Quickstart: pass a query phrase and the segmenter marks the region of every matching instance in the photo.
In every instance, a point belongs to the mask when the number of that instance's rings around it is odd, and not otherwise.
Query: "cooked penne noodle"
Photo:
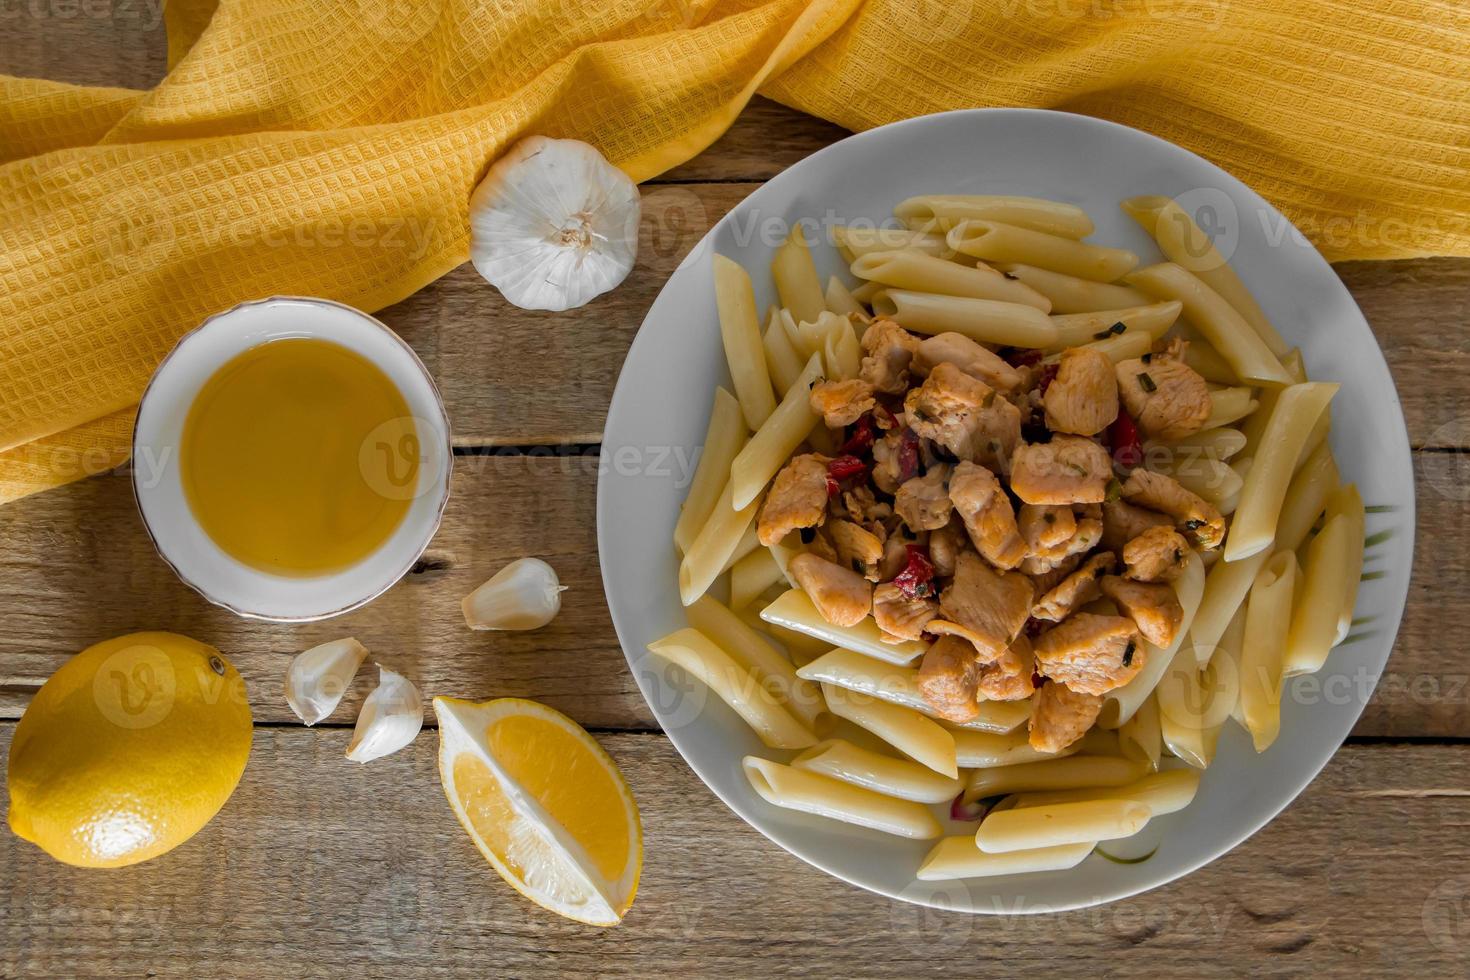
[[[953,253],[942,235],[932,234],[904,228],[866,228],[838,225],[831,228],[833,240],[849,263],[870,252],[900,249],[912,249],[943,258],[949,258]]]
[[[792,227],[785,241],[776,250],[771,266],[771,271],[782,306],[790,310],[793,317],[798,323],[815,321],[825,309],[825,300],[802,226],[798,221]]]
[[[825,304],[828,310],[839,315],[847,316],[853,325],[855,333],[860,337],[862,328],[860,325],[867,319],[867,312],[857,301],[843,282],[835,276],[830,276],[824,294]]]
[[[931,839],[942,835],[942,828],[930,810],[922,804],[894,798],[817,773],[805,771],[753,756],[742,759],[742,768],[753,789],[764,799],[773,805],[840,821],[903,837],[915,839]]]
[[[1050,300],[1052,314],[1086,313],[1099,310],[1122,309],[1148,305],[1153,301],[1148,295],[1129,287],[1095,281],[1020,263],[997,263],[995,269],[1016,278]]]
[[[1093,726],[1075,743],[1079,754],[1098,756],[1109,756],[1122,758],[1122,752],[1116,732]]]
[[[822,684],[822,693],[830,712],[869,732],[911,758],[944,776],[954,778],[958,776],[954,736],[934,721],[914,711],[862,694]]]
[[[1349,633],[1361,579],[1364,556],[1366,528],[1366,514],[1363,502],[1355,484],[1347,484],[1328,496],[1325,507],[1326,521],[1343,515],[1349,519],[1350,569],[1344,571],[1344,579],[1348,584],[1344,594],[1338,620],[1337,642],[1341,642]]]
[[[797,676],[794,666],[768,643],[752,628],[717,600],[706,595],[688,607],[686,614],[691,626],[714,642],[777,698],[800,721],[810,730],[815,731],[819,718],[826,709],[818,686]]]
[[[1198,771],[1191,769],[1169,769],[1147,775],[1136,782],[1122,787],[1057,791],[1023,794],[1016,798],[1015,809],[1028,809],[1034,807],[1095,800],[1119,800],[1135,802],[1148,807],[1152,816],[1161,816],[1181,810],[1193,800],[1198,788],[1200,776]]]
[[[1187,489],[1209,502],[1217,505],[1233,495],[1240,493],[1243,487],[1243,478],[1227,463],[1196,453],[1179,452],[1165,455],[1150,456],[1146,453],[1145,458],[1148,469],[1171,477]]]
[[[917,878],[922,881],[950,880],[1067,870],[1077,866],[1093,851],[1095,843],[1085,842],[993,854],[980,851],[972,834],[960,837],[948,837],[938,842],[925,858],[917,873]]]
[[[1331,649],[1338,641],[1339,614],[1350,591],[1356,590],[1355,580],[1360,573],[1353,561],[1351,536],[1353,531],[1349,516],[1341,515],[1328,519],[1319,533],[1306,545],[1300,587],[1294,602],[1286,644],[1285,676],[1316,672],[1324,664]]]
[[[1279,513],[1298,460],[1316,421],[1326,410],[1339,385],[1332,383],[1310,382],[1291,386],[1280,394],[1270,420],[1265,429],[1241,491],[1241,497],[1224,545],[1225,561],[1237,561],[1270,547],[1275,537]]]
[[[892,797],[928,804],[949,803],[961,790],[961,779],[947,777],[913,761],[891,757],[860,747],[841,739],[828,739],[806,750],[792,760],[791,766],[801,770],[815,772]]]
[[[1106,728],[1116,728],[1129,720],[1149,698],[1168,665],[1184,642],[1201,601],[1206,579],[1203,563],[1196,552],[1190,551],[1184,570],[1172,584],[1183,612],[1180,628],[1172,645],[1166,649],[1160,648],[1145,640],[1140,640],[1140,645],[1145,654],[1144,667],[1128,683],[1108,693],[1098,721]]]
[[[987,219],[1073,239],[1083,238],[1092,233],[1094,227],[1091,219],[1083,209],[1074,205],[1039,198],[1004,195],[922,195],[906,199],[894,209],[895,216],[912,227],[938,227],[947,230],[963,220]]]
[[[834,648],[806,664],[798,672],[798,676],[815,682],[865,694],[912,709],[936,719],[940,717],[922,696],[917,683],[918,669],[876,660],[851,650]],[[1025,723],[1031,712],[1031,703],[1028,699],[1016,701],[979,700],[977,717],[951,726],[1001,734],[1013,731]]]
[[[721,574],[731,571],[734,565],[760,548],[757,531],[753,523],[745,529],[736,546],[722,568]]]
[[[910,330],[926,334],[957,332],[981,343],[1045,349],[1056,346],[1057,329],[1048,316],[1034,307],[1008,302],[890,289],[885,289],[872,296],[874,314],[891,319]]]
[[[975,839],[980,849],[989,853],[1002,853],[1071,844],[1121,839],[1138,833],[1153,815],[1149,806],[1129,799],[1096,799],[1086,801],[1041,805],[1022,809],[992,810],[980,823]]]
[[[1240,428],[1247,441],[1242,453],[1247,456],[1253,455],[1260,441],[1261,436],[1273,412],[1278,398],[1284,387],[1267,387],[1260,389],[1258,397],[1259,406],[1257,410],[1241,421]],[[1306,379],[1300,352],[1292,349],[1281,360],[1283,367],[1292,378],[1293,383],[1303,383]]]
[[[762,342],[771,381],[776,391],[783,394],[788,391],[802,371],[804,360],[797,351],[783,325],[783,311],[776,309],[769,320]]]
[[[1280,702],[1286,639],[1291,617],[1293,596],[1298,576],[1298,566],[1294,551],[1282,551],[1273,555],[1262,568],[1252,585],[1247,607],[1241,660],[1240,705],[1243,718],[1257,752],[1263,752],[1275,741],[1280,729]]]
[[[760,612],[762,619],[817,638],[830,645],[839,646],[892,664],[907,665],[926,653],[927,645],[917,641],[905,641],[897,644],[884,642],[879,628],[869,617],[854,627],[841,627],[828,623],[817,610],[809,597],[799,589],[792,589]]]
[[[1119,333],[1139,331],[1148,334],[1151,341],[1160,338],[1176,321],[1183,306],[1177,300],[1122,309],[1117,309],[1052,316],[1052,321],[1058,331],[1056,346],[1066,348],[1109,339],[1116,325],[1121,323],[1125,329]]]
[[[1218,650],[1203,668],[1198,665],[1198,657],[1193,649],[1186,647],[1180,650],[1156,690],[1162,740],[1172,755],[1194,768],[1205,769],[1213,759],[1221,727],[1232,711],[1238,696],[1238,676],[1232,671],[1222,674],[1217,662],[1224,659]]]
[[[821,347],[826,377],[832,380],[852,379],[858,376],[863,355],[860,343],[848,317],[825,311],[819,317],[818,326],[823,335]]]
[[[726,485],[705,524],[693,540],[680,565],[679,578],[681,600],[686,607],[703,595],[726,566],[755,517],[763,494],[763,487],[749,504],[737,510],[732,505],[732,479]]]
[[[851,274],[865,280],[880,282],[892,287],[926,293],[1002,301],[1035,307],[1044,313],[1050,312],[1050,301],[1024,283],[1010,279],[986,266],[968,267],[914,250],[898,250],[885,252],[871,252],[859,257],[851,266]]]
[[[820,420],[809,403],[810,386],[823,377],[821,355],[813,354],[800,375],[775,410],[739,452],[731,464],[732,501],[736,508],[743,508],[757,498],[799,445],[805,440]]]
[[[1203,377],[1207,382],[1231,386],[1240,385],[1240,379],[1231,366],[1206,340],[1200,339],[1190,341],[1184,352],[1184,362]]]
[[[816,744],[817,738],[786,705],[779,703],[751,672],[741,666],[715,642],[696,629],[686,628],[659,639],[648,646],[650,652],[682,668],[699,680],[737,713],[766,745],[773,748],[801,749]]]
[[[991,262],[1022,263],[1108,284],[1122,277],[1137,265],[1138,257],[1130,251],[1088,244],[1073,239],[989,220],[966,220],[955,225],[947,234],[946,241],[957,252]]]
[[[1204,335],[1242,381],[1271,385],[1286,385],[1292,381],[1275,354],[1259,335],[1225,299],[1184,268],[1170,261],[1143,268],[1124,277],[1125,282],[1157,298],[1179,300],[1183,305],[1183,316]]]
[[[1284,355],[1289,348],[1267,318],[1252,295],[1207,235],[1197,224],[1189,213],[1174,200],[1163,196],[1151,195],[1124,200],[1121,207],[1154,238],[1165,257],[1195,275],[1233,308],[1277,357]]]
[[[685,553],[701,528],[705,525],[728,479],[730,464],[749,436],[738,401],[724,387],[717,387],[706,433],[695,472],[674,530],[674,541],[681,553]]]
[[[1115,364],[1125,360],[1141,357],[1151,350],[1153,339],[1150,335],[1142,331],[1128,331],[1124,333],[1112,336],[1104,340],[1090,342],[1081,346],[1104,354]]]
[[[1151,769],[1157,769],[1162,755],[1162,741],[1157,698],[1148,698],[1139,708],[1117,731],[1121,753],[1126,758],[1146,762]]]
[[[959,765],[964,768],[987,768],[1056,759],[1072,755],[1081,749],[1077,742],[1056,753],[1047,753],[1031,747],[1026,730],[1021,730],[1000,734],[956,729],[952,727],[950,731],[954,738],[956,755]]]
[[[1246,440],[1244,433],[1237,429],[1226,427],[1214,427],[1200,430],[1186,437],[1169,442],[1148,442],[1144,443],[1145,457],[1157,450],[1176,454],[1193,452],[1214,460],[1229,460],[1245,448]]]
[[[783,646],[790,656],[794,664],[799,667],[819,657],[830,648],[827,644],[804,634],[798,633],[761,619],[758,611],[751,607],[736,613],[749,625],[775,640]]]
[[[785,581],[784,573],[768,548],[760,548],[736,562],[731,568],[730,593],[730,605],[735,610],[743,609],[773,585]]]
[[[788,535],[787,538],[768,547],[772,557],[780,568],[783,576],[792,589],[800,588],[789,570],[789,562],[804,549],[788,543],[798,537],[794,535]]]
[[[1259,404],[1253,395],[1253,389],[1246,387],[1232,387],[1211,391],[1209,396],[1211,401],[1211,411],[1202,428],[1219,428],[1230,424],[1248,416],[1257,411]]]
[[[734,387],[749,429],[756,430],[764,423],[776,406],[771,386],[750,277],[737,262],[716,253],[713,258],[713,266],[716,300],[723,344]]]
[[[1143,776],[1149,767],[1145,762],[1109,756],[1074,755],[1066,758],[998,767],[978,769],[971,773],[965,785],[964,796],[967,802],[986,797],[1033,791],[1122,786],[1134,782]]]

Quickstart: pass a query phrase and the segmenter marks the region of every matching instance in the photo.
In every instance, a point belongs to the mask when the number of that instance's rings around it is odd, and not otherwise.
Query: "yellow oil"
[[[306,337],[271,341],[241,353],[221,367],[203,386],[185,421],[179,459],[185,493],[197,522],[223,551],[247,565],[278,575],[309,577],[333,573],[356,564],[380,547],[402,523],[417,484],[419,457],[409,409],[400,391],[382,370],[362,356],[338,344]]]

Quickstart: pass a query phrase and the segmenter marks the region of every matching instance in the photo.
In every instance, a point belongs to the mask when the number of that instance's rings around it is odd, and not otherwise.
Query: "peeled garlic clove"
[[[561,593],[567,588],[560,585],[556,572],[548,563],[536,558],[524,558],[507,565],[463,600],[462,607],[467,625],[472,629],[493,630],[532,630],[548,624],[561,609]]]
[[[640,207],[638,188],[626,174],[611,165],[596,149],[582,141],[531,136],[518,142],[492,166],[470,199],[471,259],[476,269],[514,305],[527,309],[559,311],[579,307],[619,284],[635,264]]]
[[[285,694],[288,704],[307,726],[311,726],[329,716],[336,708],[368,653],[367,649],[354,638],[345,638],[316,646],[296,656],[289,666],[285,682]]]
[[[354,762],[365,763],[391,754],[410,744],[421,729],[424,715],[421,696],[417,687],[405,677],[379,665],[380,683],[365,701],[358,717],[352,738],[345,755]]]

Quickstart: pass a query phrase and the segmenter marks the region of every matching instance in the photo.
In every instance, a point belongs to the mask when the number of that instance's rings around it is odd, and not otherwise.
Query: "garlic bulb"
[[[636,258],[640,205],[638,186],[590,145],[576,140],[530,136],[517,143],[492,166],[470,199],[471,259],[477,271],[513,304],[524,309],[559,311],[579,307],[623,282]]]
[[[368,653],[367,649],[354,638],[346,638],[319,645],[297,655],[289,666],[285,682],[285,694],[288,704],[307,726],[311,726],[329,716],[336,708]]]
[[[421,729],[424,715],[421,696],[417,687],[405,677],[379,665],[380,683],[365,701],[357,719],[352,739],[346,751],[346,758],[361,763],[366,763],[393,753],[410,744]]]
[[[532,630],[546,625],[558,614],[561,604],[561,593],[567,588],[560,585],[556,572],[548,563],[536,558],[524,558],[507,565],[463,600],[462,607],[467,625],[472,629],[493,630]]]

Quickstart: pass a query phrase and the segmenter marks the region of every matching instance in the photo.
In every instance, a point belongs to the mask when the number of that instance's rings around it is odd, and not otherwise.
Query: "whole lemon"
[[[39,690],[18,724],[8,757],[9,825],[17,835],[38,845],[58,861],[85,867],[119,867],[151,859],[185,842],[222,808],[241,778],[251,746],[252,720],[242,678],[216,649],[181,635],[145,631],[98,643],[68,660]]]

